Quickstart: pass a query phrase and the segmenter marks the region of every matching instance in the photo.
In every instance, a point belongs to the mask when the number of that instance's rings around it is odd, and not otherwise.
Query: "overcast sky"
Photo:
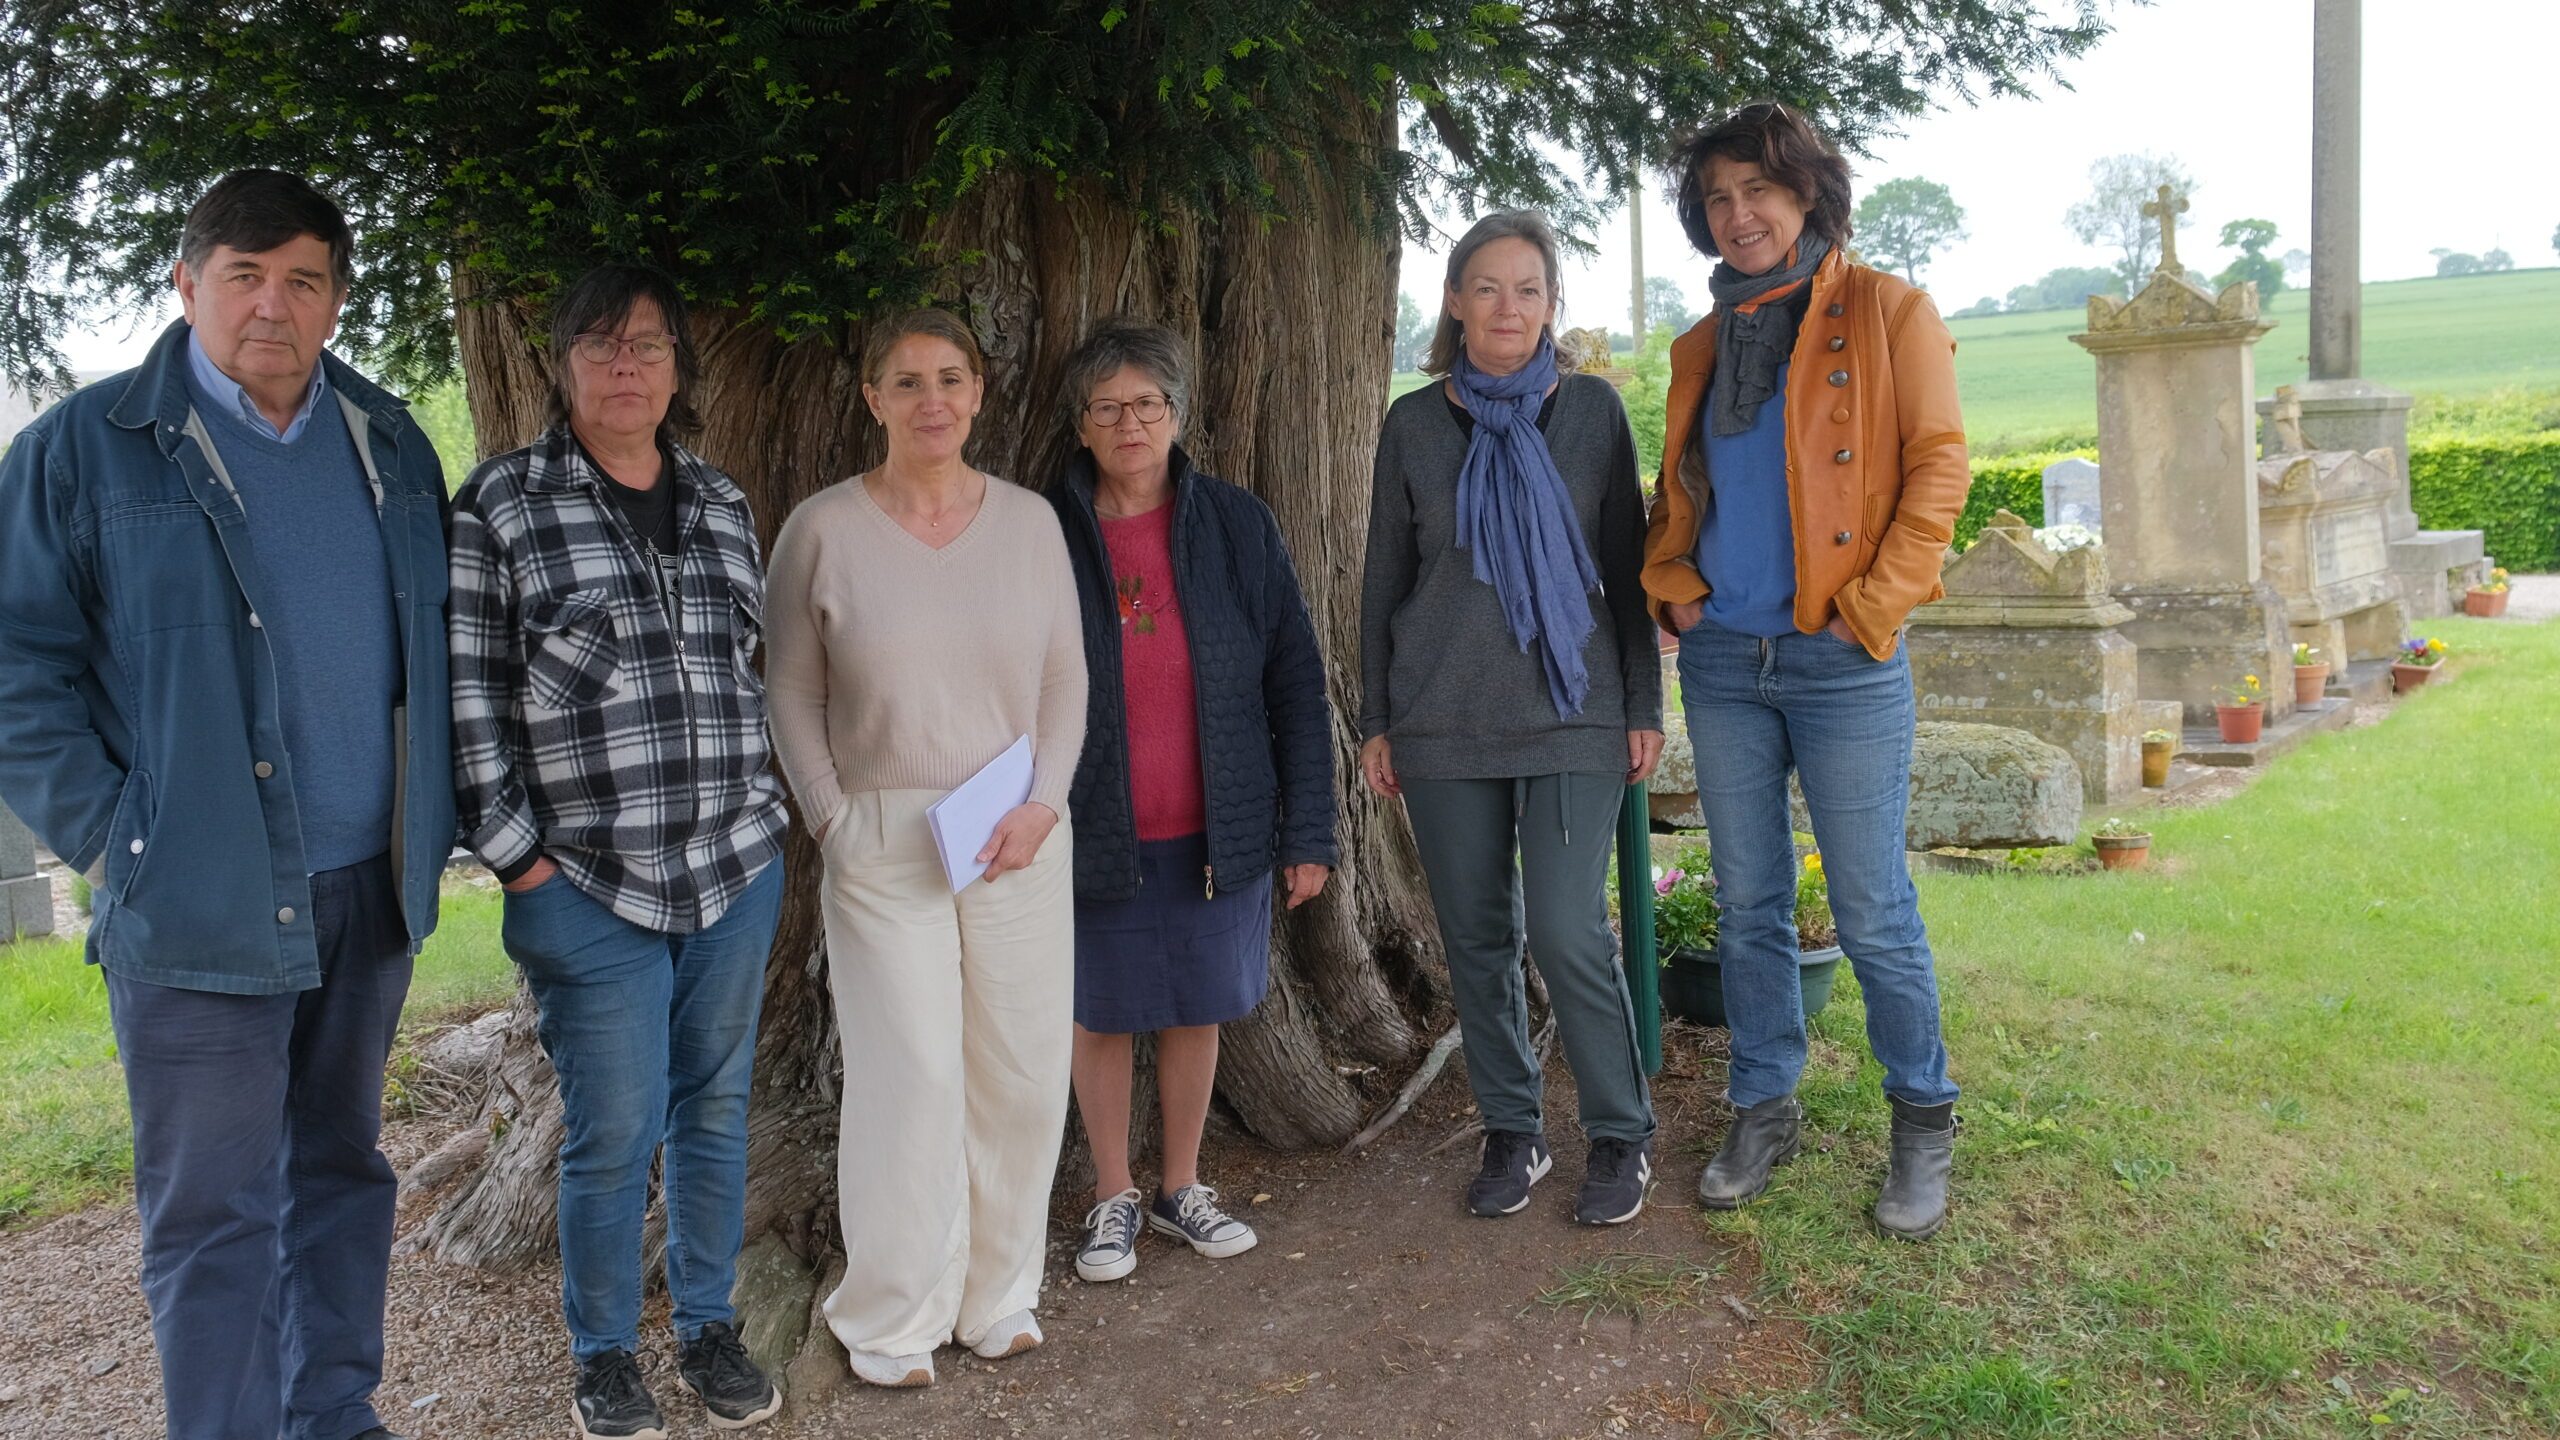
[[[2211,274],[2229,258],[2214,242],[2225,220],[2247,216],[2273,220],[2281,231],[2273,253],[2309,246],[2311,0],[2160,0],[2110,11],[2117,30],[2067,71],[2073,90],[1930,113],[1855,163],[1860,193],[1886,179],[1918,175],[1946,184],[1967,213],[1969,236],[1939,257],[1921,277],[1949,312],[2063,266],[2107,263],[2108,255],[2079,244],[2062,225],[2063,209],[2085,192],[2090,162],[2112,152],[2147,150],[2176,156],[2199,181],[2179,252],[2184,261]],[[2368,281],[2432,274],[2431,248],[2507,249],[2520,267],[2554,265],[2553,230],[2560,225],[2560,159],[2554,159],[2552,60],[2560,51],[2560,7],[2543,0],[2364,0],[2362,259]],[[1570,269],[1564,285],[1568,324],[1626,328],[1629,290],[1628,226],[1621,212],[1596,235],[1597,259]],[[1689,250],[1667,200],[1648,194],[1645,229],[1648,271],[1673,277],[1696,309],[1705,309],[1708,263]],[[88,371],[134,363],[159,324],[153,321],[138,336],[119,329],[69,340],[74,365]],[[1402,283],[1428,309],[1436,300],[1446,255],[1407,245]]]
[[[2076,241],[2062,223],[2064,208],[2086,193],[2089,163],[2106,154],[2144,150],[2176,156],[2199,181],[2179,244],[2182,261],[2211,275],[2232,256],[2213,242],[2230,218],[2272,219],[2281,231],[2271,254],[2309,248],[2312,0],[2162,0],[2108,11],[2116,30],[2064,71],[2073,89],[1940,111],[1910,122],[1901,138],[1880,143],[1873,157],[1852,157],[1859,194],[1888,179],[1919,175],[1948,186],[1966,213],[1969,237],[1940,255],[1921,277],[1949,312],[2031,280],[2058,266],[2105,264],[2111,257]],[[2560,7],[2543,0],[2363,0],[2362,263],[2367,281],[2433,274],[2432,248],[2508,250],[2520,268],[2560,264],[2551,242],[2560,222],[2560,158],[2555,158],[2553,57],[2560,52]],[[1596,236],[1596,261],[1569,269],[1563,285],[1567,325],[1628,326],[1628,226],[1620,213]],[[1675,278],[1695,310],[1706,309],[1708,262],[1689,249],[1668,200],[1648,194],[1644,225],[1647,272]],[[1439,289],[1447,256],[1406,247],[1402,283],[1428,309]]]

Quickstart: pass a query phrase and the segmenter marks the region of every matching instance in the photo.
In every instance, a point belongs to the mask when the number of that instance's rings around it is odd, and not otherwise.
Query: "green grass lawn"
[[[78,945],[60,940],[32,940],[0,947],[0,1227],[30,1221],[113,1197],[129,1187],[131,1160],[129,1115],[100,972],[84,963]],[[514,991],[514,971],[498,943],[499,901],[490,890],[463,890],[446,895],[439,930],[419,959],[403,1018],[404,1029],[499,1004]]]
[[[1770,1305],[1806,1319],[1824,1356],[1814,1387],[1727,1404],[1734,1434],[1803,1434],[1816,1416],[1843,1434],[1904,1436],[2552,1436],[2560,1430],[2560,911],[2552,902],[2552,855],[2560,852],[2560,628],[2447,620],[2434,626],[2462,655],[2454,683],[2421,692],[2380,726],[2316,739],[2235,800],[2207,809],[2154,812],[2156,872],[2089,876],[1924,876],[1920,887],[1943,975],[1950,1051],[1966,1094],[1955,1217],[1938,1241],[1918,1248],[1875,1238],[1862,1222],[1882,1160],[1884,1114],[1852,987],[1822,1017],[1805,1095],[1814,1128],[1844,1135],[1827,1153],[1810,1147],[1760,1204],[1707,1225],[1757,1241]]]

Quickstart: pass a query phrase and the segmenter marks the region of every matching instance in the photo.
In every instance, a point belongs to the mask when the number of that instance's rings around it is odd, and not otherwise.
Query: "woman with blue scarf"
[[[1391,406],[1377,448],[1363,595],[1362,774],[1378,795],[1404,798],[1444,943],[1469,1076],[1485,1131],[1480,1172],[1466,1191],[1469,1210],[1486,1217],[1517,1213],[1553,1164],[1541,1121],[1541,1072],[1528,1033],[1523,944],[1539,968],[1577,1088],[1589,1156],[1574,1218],[1586,1224],[1621,1224],[1640,1212],[1651,1177],[1652,1107],[1606,900],[1607,873],[1625,787],[1648,776],[1661,752],[1660,667],[1640,579],[1644,517],[1633,436],[1615,388],[1593,375],[1559,375],[1553,338],[1559,268],[1556,236],[1543,217],[1526,212],[1489,215],[1462,237],[1449,258],[1443,316],[1425,370],[1441,379]]]

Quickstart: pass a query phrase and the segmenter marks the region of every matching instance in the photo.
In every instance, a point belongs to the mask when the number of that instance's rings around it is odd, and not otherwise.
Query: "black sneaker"
[[[573,1405],[573,1420],[583,1440],[667,1440],[663,1416],[643,1380],[637,1362],[630,1352],[617,1349],[597,1355],[582,1364]]]
[[[1517,1212],[1528,1203],[1530,1189],[1552,1169],[1552,1157],[1542,1137],[1501,1130],[1488,1130],[1485,1134],[1480,1172],[1467,1190],[1467,1206],[1474,1215],[1491,1218]]]
[[[1617,1225],[1633,1219],[1643,1207],[1652,1177],[1650,1143],[1603,1137],[1592,1141],[1586,1168],[1586,1176],[1578,1198],[1575,1217],[1579,1223],[1594,1225]]]
[[[679,1343],[679,1384],[702,1401],[714,1429],[741,1429],[774,1416],[782,1406],[782,1394],[750,1357],[730,1325],[713,1321],[694,1340]]]

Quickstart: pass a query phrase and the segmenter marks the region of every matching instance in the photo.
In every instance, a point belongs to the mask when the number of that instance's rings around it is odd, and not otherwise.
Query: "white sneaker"
[[[856,1377],[870,1384],[885,1388],[912,1388],[932,1385],[935,1378],[931,1353],[892,1356],[861,1350],[849,1350],[851,1370]]]
[[[1041,1346],[1045,1338],[1031,1309],[1024,1309],[996,1321],[979,1341],[971,1347],[975,1354],[986,1360],[1005,1359]]]
[[[1137,1263],[1135,1249],[1140,1220],[1141,1192],[1132,1188],[1099,1203],[1085,1217],[1086,1234],[1076,1259],[1076,1271],[1083,1281],[1099,1283],[1119,1280],[1132,1273]]]

